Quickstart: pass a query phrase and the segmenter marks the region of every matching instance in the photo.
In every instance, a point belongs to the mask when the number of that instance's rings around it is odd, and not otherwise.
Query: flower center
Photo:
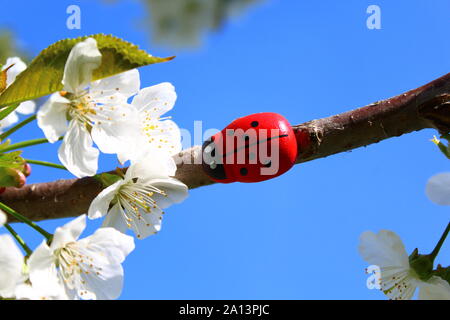
[[[381,290],[393,300],[403,300],[407,299],[414,294],[416,287],[414,283],[414,278],[410,271],[396,267],[385,267],[381,269],[381,273],[382,277],[381,282]]]
[[[154,198],[155,195],[161,195],[165,197],[168,197],[167,193],[163,190],[151,185],[144,185],[134,181],[130,181],[129,183],[123,185],[120,189],[116,197],[116,201],[120,204],[121,209],[121,213],[126,222],[128,227],[131,228],[131,223],[133,223],[137,220],[140,221],[144,219],[143,215],[150,214],[156,209],[159,209],[157,202]],[[147,223],[146,226],[150,227],[151,223]],[[141,237],[138,234],[137,237]]]
[[[64,282],[70,289],[83,287],[87,283],[83,278],[89,275],[93,275],[100,276],[102,269],[96,266],[95,267],[94,259],[88,254],[86,249],[75,242],[72,242],[59,249],[55,252],[56,260],[56,264],[58,268],[58,271]]]
[[[93,125],[97,124],[101,124],[106,122],[110,122],[114,119],[108,115],[108,111],[114,111],[116,107],[112,106],[105,107],[107,106],[96,102],[90,94],[88,90],[84,90],[75,94],[65,92],[59,93],[63,96],[70,100],[69,106],[68,113],[69,118],[74,120],[84,125],[89,128]]]
[[[175,148],[175,146],[171,144],[170,140],[169,140],[163,136],[168,135],[173,128],[171,127],[165,127],[158,122],[162,121],[167,120],[172,118],[170,116],[164,117],[156,117],[152,116],[152,113],[148,111],[144,111],[144,116],[142,120],[142,133],[146,136],[149,143],[154,143],[158,148],[162,148],[164,144],[169,144],[169,148]]]

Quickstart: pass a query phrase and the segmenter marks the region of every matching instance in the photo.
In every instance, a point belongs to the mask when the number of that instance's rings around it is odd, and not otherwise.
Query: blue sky
[[[298,165],[279,178],[256,184],[218,184],[193,190],[185,202],[170,208],[164,218],[162,231],[158,235],[136,242],[136,249],[125,262],[125,284],[121,299],[384,299],[382,293],[366,289],[365,263],[357,253],[358,238],[362,231],[388,229],[399,233],[410,253],[416,246],[424,253],[431,251],[449,220],[449,208],[436,206],[425,197],[424,190],[427,179],[436,173],[450,170],[449,163],[429,140],[437,132],[424,130],[352,151]],[[339,113],[416,88],[450,71],[450,43],[442,39],[448,39],[450,3],[444,0],[386,1],[349,0],[345,1],[292,1],[268,0],[252,7],[225,24],[219,32],[206,34],[203,45],[195,49],[161,48],[151,42],[147,31],[140,27],[146,16],[140,1],[120,1],[109,6],[101,1],[2,1],[8,12],[0,17],[0,26],[11,28],[22,46],[34,54],[60,39],[96,33],[114,34],[138,45],[152,54],[162,56],[177,55],[173,62],[140,68],[142,87],[166,81],[172,82],[177,89],[178,101],[170,115],[181,127],[192,131],[194,120],[203,120],[203,128],[222,128],[237,117],[258,112],[278,112],[295,124]],[[49,181],[71,176],[62,171],[34,166],[29,183]],[[26,149],[26,158],[57,161],[57,144]],[[79,4],[82,12],[82,30],[68,30],[66,9],[69,4]],[[366,9],[371,3],[381,7],[382,30],[368,30]],[[17,141],[44,136],[34,123],[13,137]],[[446,242],[437,260],[444,265],[450,265],[450,244]],[[18,230],[34,246],[41,239],[23,225]],[[111,170],[116,164],[114,157],[102,157],[101,170]],[[50,231],[69,220],[43,221],[42,226]],[[91,221],[85,235],[92,233],[100,222]]]

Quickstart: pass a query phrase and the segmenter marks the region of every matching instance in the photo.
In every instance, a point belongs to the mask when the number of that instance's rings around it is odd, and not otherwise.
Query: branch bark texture
[[[305,162],[379,142],[383,140],[426,128],[434,128],[445,134],[450,131],[450,73],[423,86],[391,98],[373,103],[363,107],[336,115],[293,126],[299,142],[297,163]],[[19,189],[9,188],[0,196],[0,200],[22,214],[35,221],[76,216],[86,213],[92,200],[102,189],[102,185],[94,178],[64,180],[28,185]],[[178,165],[176,177],[191,189],[215,183],[203,171],[199,160],[201,156],[201,146],[196,146],[181,152],[175,157]]]

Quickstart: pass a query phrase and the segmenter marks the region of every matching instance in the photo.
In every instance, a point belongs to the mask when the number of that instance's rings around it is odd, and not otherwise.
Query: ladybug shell
[[[258,182],[267,180],[278,176],[289,170],[295,163],[297,156],[297,142],[295,134],[289,122],[282,116],[276,113],[259,113],[236,119],[220,132],[205,141],[202,148],[203,154],[203,169],[213,181],[224,183],[237,182]]]

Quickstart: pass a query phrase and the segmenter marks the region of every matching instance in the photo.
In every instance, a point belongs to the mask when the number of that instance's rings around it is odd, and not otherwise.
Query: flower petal
[[[100,253],[107,256],[110,262],[115,263],[121,263],[125,260],[126,256],[130,254],[134,250],[135,246],[133,237],[124,234],[118,231],[114,228],[100,228],[95,231],[95,233],[79,241],[79,243],[87,246],[91,248],[97,248]]]
[[[123,180],[120,180],[101,191],[92,202],[89,208],[88,213],[88,217],[91,219],[95,219],[100,218],[108,213],[108,211],[110,204],[117,192],[120,187],[123,183]]]
[[[29,269],[29,278],[32,285],[38,288],[47,288],[49,292],[57,292],[61,289],[61,284],[59,280],[57,271],[55,263],[55,258],[52,249],[47,245],[45,239],[32,254],[27,262]]]
[[[1,227],[6,223],[7,219],[6,214],[2,211],[0,209],[0,227]]]
[[[5,64],[2,68],[2,70],[4,70],[8,67],[12,65],[14,65],[10,68],[9,68],[6,74],[7,76],[6,82],[7,86],[11,85],[15,80],[18,74],[22,73],[26,68],[26,64],[18,57],[12,57],[7,59]]]
[[[51,250],[55,250],[62,247],[66,244],[71,242],[75,242],[79,237],[86,227],[86,215],[84,214],[72,220],[63,226],[56,229],[53,239],[50,246]]]
[[[24,283],[17,286],[15,292],[15,298],[19,300],[67,300],[68,298],[66,294],[63,286],[61,285],[57,287],[50,288],[46,286],[39,287]]]
[[[97,47],[97,43],[95,39],[91,38],[87,38],[87,39],[76,44],[72,49],[66,61],[62,83],[64,86],[64,90],[73,93],[77,93],[80,89],[84,89],[88,85],[91,80],[93,71],[100,66],[102,57],[100,52]]]
[[[158,118],[163,114],[172,109],[176,101],[177,97],[174,86],[167,82],[160,84],[142,89],[133,99],[132,103],[141,113],[145,113],[146,115],[156,119]]]
[[[123,104],[116,107],[117,112],[108,115],[107,117],[113,119],[112,122],[100,122],[94,125],[91,131],[91,135],[93,140],[97,145],[100,150],[104,153],[119,153],[124,151],[134,144],[139,134],[139,130],[138,126],[132,124],[137,122],[137,112],[131,105]]]
[[[22,276],[22,270],[24,258],[20,250],[15,243],[13,238],[8,235],[0,235],[0,297],[13,297],[16,286],[21,278]]]
[[[38,126],[43,130],[44,134],[51,144],[55,142],[68,131],[68,124],[66,114],[68,108],[69,100],[63,97],[58,93],[53,93],[50,97],[37,113],[37,118]]]
[[[110,77],[95,81],[91,83],[89,92],[93,99],[98,103],[103,103],[103,104],[120,101],[126,101],[130,97],[134,95],[139,91],[140,85],[140,80],[139,73],[137,69],[133,69]]]
[[[409,269],[409,264],[408,255],[402,242],[398,235],[391,231],[385,230],[381,230],[378,234],[368,231],[361,233],[359,247],[359,253],[365,261],[371,264],[379,266],[380,268],[387,267],[400,267],[405,269]]]
[[[428,180],[426,187],[426,194],[431,201],[439,205],[450,205],[450,172],[441,173],[433,176]]]
[[[125,181],[128,181],[134,178],[138,178],[141,184],[145,184],[150,180],[158,178],[166,178],[170,176],[174,176],[176,171],[176,164],[174,160],[171,156],[164,152],[153,150],[153,152],[146,152],[142,157],[138,158],[139,160],[132,162],[126,173],[125,177]]]
[[[419,300],[450,300],[450,284],[446,281],[440,277],[436,276],[432,276],[429,280],[420,284],[419,295]]]
[[[118,298],[122,290],[123,284],[123,269],[121,265],[125,258],[134,248],[134,239],[112,228],[99,228],[93,235],[79,241],[79,246],[87,249],[82,253],[90,258],[85,262],[91,264],[99,271],[83,274],[82,276],[84,283],[80,289],[85,291],[91,297],[102,300],[107,299],[114,299]]]
[[[188,188],[185,184],[178,180],[173,178],[168,178],[164,179],[153,179],[146,182],[146,183],[166,192],[167,196],[155,193],[151,198],[156,201],[157,205],[162,209],[164,209],[170,206],[175,203],[180,203],[185,200],[188,196]]]
[[[33,101],[27,101],[20,103],[20,104],[16,109],[15,111],[21,114],[27,115],[32,113],[35,112],[36,107],[36,103]]]
[[[16,112],[14,111],[13,111],[0,121],[0,130],[2,130],[18,122],[19,120],[19,118]]]
[[[103,229],[104,228],[113,228],[121,232],[122,233],[126,233],[128,229],[125,219],[121,212],[121,208],[119,203],[116,203],[108,212],[102,224]]]
[[[177,124],[171,120],[158,121],[154,120],[145,122],[142,132],[144,138],[144,142],[140,146],[141,149],[145,150],[151,147],[159,149],[164,150],[170,154],[173,155],[181,151],[182,147],[181,140],[181,132]],[[141,117],[145,117],[143,114]]]
[[[91,137],[84,125],[80,124],[73,120],[72,119],[67,133],[64,138],[63,142],[60,147],[58,153],[59,158],[63,165],[73,174],[79,178],[87,176],[92,176],[96,174],[98,165],[99,150],[93,147],[93,142]]]
[[[131,228],[132,228],[138,239],[142,240],[148,237],[148,236],[153,235],[161,230],[162,218],[163,213],[160,207],[155,207],[157,208],[152,208],[150,212],[147,212],[143,210],[139,210],[140,216],[138,219],[134,218],[130,221]]]

